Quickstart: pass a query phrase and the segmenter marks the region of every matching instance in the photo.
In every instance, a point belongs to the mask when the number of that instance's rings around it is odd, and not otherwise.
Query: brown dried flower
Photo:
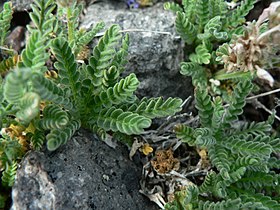
[[[280,2],[271,4],[269,8],[265,9],[263,13],[260,17],[257,22],[248,23],[243,36],[241,36],[228,46],[228,54],[222,57],[227,72],[235,72],[239,71],[242,72],[246,72],[250,71],[252,74],[256,74],[260,78],[266,80],[273,87],[274,80],[270,74],[264,69],[267,67],[273,65],[272,62],[276,55],[277,50],[279,50],[280,34]],[[261,33],[262,24],[268,19],[269,23],[267,31]]]

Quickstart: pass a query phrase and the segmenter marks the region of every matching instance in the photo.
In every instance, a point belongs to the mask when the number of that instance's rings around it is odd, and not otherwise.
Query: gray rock
[[[31,152],[27,154],[18,170],[15,184],[12,190],[12,210],[70,210],[79,209],[88,210],[92,209],[97,210],[130,210],[157,209],[153,203],[139,193],[139,182],[142,167],[137,165],[128,159],[128,152],[127,148],[123,146],[119,146],[115,149],[110,148],[103,142],[93,137],[93,135],[82,130],[74,137],[63,146],[54,152]]]
[[[179,65],[182,60],[183,62],[183,43],[175,33],[174,24],[175,16],[172,12],[163,10],[163,3],[158,3],[152,7],[141,9],[134,9],[130,10],[126,8],[125,4],[121,2],[110,3],[102,2],[98,2],[88,7],[87,13],[83,19],[81,26],[87,28],[89,28],[102,20],[106,23],[107,28],[112,24],[119,24],[121,28],[129,33],[130,37],[129,59],[126,74],[133,72],[136,74],[141,83],[139,88],[138,95],[141,97],[146,96],[150,97],[163,96],[167,97],[172,96],[177,96],[183,98],[187,97],[192,93],[192,88],[190,80],[179,73]]]
[[[33,3],[33,0],[11,0],[12,3],[15,11],[17,12],[20,11],[26,11],[31,10],[31,6],[30,8],[31,3]]]

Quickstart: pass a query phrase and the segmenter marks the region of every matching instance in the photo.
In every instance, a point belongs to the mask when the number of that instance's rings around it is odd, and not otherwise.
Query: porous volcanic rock
[[[129,160],[128,155],[128,149],[124,146],[119,146],[115,149],[112,149],[103,142],[97,139],[90,133],[82,129],[65,145],[53,152],[45,150],[42,152],[31,152],[27,154],[18,170],[15,184],[12,190],[12,210],[72,210],[76,209],[91,210],[142,210],[147,209],[152,210],[159,209],[145,197],[138,192],[140,188],[139,183],[142,167]]]

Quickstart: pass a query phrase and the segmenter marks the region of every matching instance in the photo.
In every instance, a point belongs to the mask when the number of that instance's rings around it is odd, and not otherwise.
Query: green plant
[[[274,79],[263,69],[271,67],[271,63],[275,63],[277,55],[278,44],[276,44],[278,39],[274,36],[274,41],[270,41],[272,33],[278,30],[278,24],[279,20],[272,15],[261,20],[256,23],[251,23],[244,27],[245,17],[254,6],[256,0],[247,0],[241,1],[239,6],[234,9],[229,8],[226,1],[222,0],[213,0],[209,1],[203,0],[196,1],[192,0],[182,0],[182,8],[174,3],[166,3],[164,8],[176,12],[175,28],[177,32],[186,43],[186,47],[187,61],[181,63],[181,74],[191,76],[195,87],[198,83],[207,87],[211,87],[211,92],[217,94],[221,94],[226,92],[221,84],[226,84],[229,79],[236,83],[235,79],[258,77],[267,81],[272,87]],[[269,28],[265,20],[266,18],[270,19]]]
[[[171,115],[180,110],[181,99],[170,99],[164,101],[160,98],[138,100],[134,93],[139,83],[134,73],[122,79],[119,74],[124,70],[129,40],[127,34],[123,39],[117,24],[107,30],[95,48],[87,64],[78,64],[74,55],[80,47],[84,47],[104,24],[98,24],[92,31],[82,33],[74,31],[77,27],[76,21],[80,10],[73,9],[77,3],[69,4],[66,9],[68,33],[58,32],[58,37],[51,41],[48,37],[57,32],[55,26],[61,24],[53,18],[52,12],[54,8],[54,1],[36,0],[31,17],[35,24],[35,28],[28,27],[31,34],[25,50],[22,53],[22,61],[17,68],[6,76],[3,91],[2,101],[7,103],[11,110],[9,117],[16,117],[20,124],[27,126],[32,124],[34,128],[31,140],[36,145],[42,141],[42,132],[49,132],[46,137],[48,149],[54,150],[66,142],[81,125],[94,130],[103,130],[103,134],[107,131],[116,131],[126,134],[139,134],[151,125],[151,118]],[[51,80],[46,78],[44,74],[47,70],[45,64],[49,56],[48,51],[49,46],[56,60],[54,65],[59,77]],[[40,105],[44,101],[43,117],[40,117]],[[40,136],[40,141],[36,140],[35,136]],[[76,39],[77,34],[82,35]]]
[[[219,97],[211,98],[207,91],[199,86],[195,89],[196,106],[200,121],[201,126],[197,128],[192,128],[185,125],[177,125],[175,129],[177,137],[189,145],[202,149],[206,149],[213,169],[209,171],[203,182],[200,186],[193,185],[187,186],[185,190],[177,192],[175,202],[167,204],[166,209],[243,209],[251,208],[258,209],[280,209],[279,196],[279,175],[275,170],[279,170],[280,166],[273,155],[280,152],[280,139],[270,136],[271,126],[273,122],[273,115],[265,122],[238,123],[237,117],[242,114],[242,110],[245,105],[245,98],[250,92],[253,86],[249,79],[239,82],[231,97],[229,106],[225,109],[223,105],[223,100]]]
[[[189,56],[189,62],[182,62],[181,74],[192,76],[195,89],[195,102],[198,113],[200,124],[199,128],[193,128],[186,125],[180,124],[175,127],[176,137],[190,146],[205,150],[212,166],[204,178],[203,183],[199,185],[191,184],[183,187],[174,194],[174,201],[166,204],[165,209],[175,210],[192,209],[280,209],[279,160],[276,155],[280,153],[280,139],[272,135],[272,126],[275,112],[266,122],[238,122],[238,117],[243,113],[243,109],[246,103],[246,98],[253,88],[252,75],[256,74],[260,78],[265,79],[272,85],[274,80],[264,69],[260,70],[260,66],[272,66],[279,61],[275,53],[279,47],[276,40],[279,40],[279,17],[275,13],[280,7],[271,7],[264,12],[256,23],[248,24],[247,28],[238,27],[244,20],[244,16],[250,9],[255,1],[242,1],[240,7],[229,13],[225,6],[225,1],[183,1],[183,9],[172,3],[165,4],[167,8],[177,11],[176,26],[177,30],[189,45],[194,46],[196,53]],[[233,79],[235,83],[233,91],[226,96],[213,96],[213,89],[209,88],[209,78],[217,80]],[[214,26],[207,27],[218,20],[220,24],[218,28]],[[192,19],[195,10],[200,16]],[[234,33],[230,34],[228,29],[235,28]],[[269,19],[268,23],[264,23],[265,19]],[[221,36],[214,35],[221,32]],[[225,37],[219,41],[218,37]],[[215,45],[220,47],[212,49]],[[206,50],[209,45],[211,50]],[[215,69],[218,65],[220,70]],[[213,8],[217,9],[215,14]]]
[[[123,35],[120,31],[120,27],[116,25],[111,25],[90,54],[87,46],[99,31],[104,28],[104,23],[98,23],[89,31],[78,28],[78,21],[82,6],[75,1],[59,1],[57,6],[54,0],[35,0],[31,7],[30,17],[34,24],[28,26],[29,37],[25,48],[16,62],[5,61],[5,73],[0,81],[0,101],[1,105],[0,120],[2,132],[0,142],[0,160],[2,176],[2,186],[6,189],[13,185],[18,162],[28,149],[40,149],[46,141],[47,147],[51,152],[67,142],[81,126],[98,133],[103,139],[114,133],[126,135],[139,134],[151,125],[152,118],[172,115],[181,110],[182,99],[176,98],[169,98],[165,100],[161,98],[138,99],[135,95],[139,82],[135,74],[131,74],[123,78],[121,76],[127,62],[129,39],[128,35]],[[53,61],[54,69],[50,70],[48,64]],[[0,201],[5,200],[7,196],[1,194]],[[57,15],[53,15],[55,8],[57,8]],[[6,10],[10,4],[6,3]],[[84,51],[88,52],[83,56]],[[2,36],[6,36],[3,31]]]

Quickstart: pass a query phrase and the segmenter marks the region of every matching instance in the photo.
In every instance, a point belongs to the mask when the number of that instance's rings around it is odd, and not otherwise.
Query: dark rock
[[[192,88],[190,80],[179,73],[179,65],[183,60],[183,43],[175,33],[174,24],[175,16],[172,12],[163,10],[163,3],[158,3],[152,7],[141,9],[127,9],[124,2],[117,2],[108,4],[108,2],[98,2],[88,7],[87,13],[82,21],[82,27],[89,28],[102,20],[106,23],[107,28],[112,24],[119,24],[123,30],[130,34],[130,38],[129,59],[126,74],[133,72],[136,74],[141,83],[139,87],[138,94],[141,97],[146,96],[150,97],[163,96],[167,97],[172,96],[177,96],[183,98],[187,97],[192,93]]]
[[[12,210],[23,210],[27,209],[38,210],[44,209],[45,210],[69,210],[80,209],[87,210],[91,209],[98,210],[113,210],[117,209],[122,210],[129,210],[157,209],[153,203],[139,193],[139,182],[141,174],[141,166],[138,166],[128,158],[128,149],[124,146],[119,146],[115,149],[110,148],[103,142],[93,137],[93,135],[83,130],[64,145],[54,152],[44,151],[44,153],[40,152],[31,152],[27,154],[18,170],[15,184],[12,191],[12,197],[13,201]]]

